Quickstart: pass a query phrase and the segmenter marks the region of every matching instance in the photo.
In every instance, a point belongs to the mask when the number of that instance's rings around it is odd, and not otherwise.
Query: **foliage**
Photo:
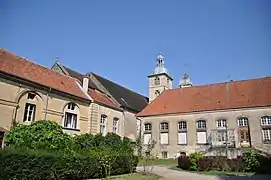
[[[88,155],[76,154],[72,155],[58,152],[59,153],[37,150],[15,149],[9,148],[3,149],[5,150],[0,150],[0,157],[1,161],[0,166],[0,177],[4,179],[25,179],[29,180],[36,179],[85,179],[102,177],[106,177],[106,171],[103,167],[102,161],[101,163],[101,158],[114,157],[111,162],[111,174],[121,174],[130,172],[128,159],[131,158],[124,154],[119,153],[112,154],[108,152],[104,151],[93,151]],[[133,161],[135,167],[138,162],[137,157],[133,156]]]
[[[199,153],[192,153],[189,155],[189,159],[191,163],[191,165],[189,169],[193,171],[197,171],[198,170],[197,165],[198,160],[203,157],[203,155]]]
[[[179,156],[178,159],[178,167],[185,170],[189,170],[191,166],[191,162],[188,156]]]
[[[71,149],[72,145],[72,140],[70,136],[64,133],[59,125],[55,122],[43,120],[41,121],[37,121],[33,123],[30,125],[15,125],[11,131],[5,136],[5,143],[7,146],[14,147],[22,147],[32,149],[38,149],[57,150],[68,151]]]
[[[260,166],[260,154],[256,151],[252,149],[245,151],[243,154],[245,162],[246,169],[247,171],[251,171],[255,172]]]

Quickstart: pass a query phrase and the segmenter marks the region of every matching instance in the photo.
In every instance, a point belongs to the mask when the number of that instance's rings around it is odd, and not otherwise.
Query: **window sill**
[[[271,141],[263,141],[264,144],[271,144]]]
[[[187,146],[187,144],[178,144],[178,146]]]
[[[62,127],[62,129],[74,131],[80,131],[80,129],[70,128],[66,127]]]
[[[196,145],[209,145],[209,143],[196,143]]]

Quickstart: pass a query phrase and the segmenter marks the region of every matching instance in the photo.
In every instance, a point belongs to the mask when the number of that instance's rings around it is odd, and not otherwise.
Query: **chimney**
[[[84,92],[86,92],[87,94],[88,90],[89,82],[89,78],[86,76],[84,76],[83,81],[83,88]]]

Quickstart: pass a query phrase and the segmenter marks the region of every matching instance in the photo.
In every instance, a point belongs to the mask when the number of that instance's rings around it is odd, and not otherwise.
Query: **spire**
[[[188,74],[185,73],[181,79],[180,78],[179,86],[180,88],[187,87],[192,87],[193,85],[191,79]]]
[[[161,52],[160,52],[157,57],[156,60],[156,68],[154,70],[153,74],[159,74],[164,73],[168,74],[168,72],[166,68],[164,66],[164,58]]]

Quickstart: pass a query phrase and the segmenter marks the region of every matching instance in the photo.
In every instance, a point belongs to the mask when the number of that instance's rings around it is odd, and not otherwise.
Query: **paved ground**
[[[147,171],[154,173],[163,177],[167,180],[271,180],[271,176],[265,175],[255,175],[248,177],[250,176],[220,176],[204,175],[195,173],[191,173],[183,171],[172,170],[165,166],[154,166],[147,169]],[[143,167],[139,167],[138,166],[137,171],[143,171]]]

